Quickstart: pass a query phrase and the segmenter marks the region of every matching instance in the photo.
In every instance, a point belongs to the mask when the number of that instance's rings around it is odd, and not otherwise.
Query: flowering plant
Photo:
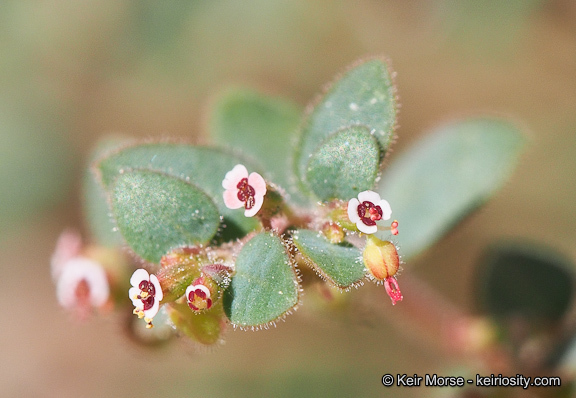
[[[512,169],[523,140],[516,128],[498,119],[478,118],[457,122],[441,128],[400,157],[383,173],[385,161],[395,138],[397,102],[393,76],[385,60],[373,58],[355,64],[333,82],[320,97],[310,105],[302,118],[298,107],[288,102],[247,91],[230,91],[216,102],[209,129],[218,146],[195,146],[176,143],[114,143],[98,150],[86,179],[86,206],[92,242],[95,246],[127,251],[138,265],[128,269],[133,275],[122,280],[110,276],[127,274],[125,261],[101,272],[85,267],[90,276],[82,294],[98,307],[106,300],[119,307],[130,299],[141,324],[162,336],[175,330],[204,345],[219,342],[227,323],[241,329],[265,329],[300,306],[304,287],[321,282],[344,292],[369,280],[382,284],[393,305],[411,296],[409,292],[402,293],[397,278],[402,264],[400,253],[407,258],[433,244],[455,222],[496,189]],[[60,294],[61,286],[80,285],[79,276],[71,282],[56,281],[63,306],[71,306],[77,290]],[[464,159],[456,172],[450,173],[447,164],[457,158]],[[125,294],[108,295],[108,290],[115,291],[125,285]],[[105,274],[112,287],[100,287]]]

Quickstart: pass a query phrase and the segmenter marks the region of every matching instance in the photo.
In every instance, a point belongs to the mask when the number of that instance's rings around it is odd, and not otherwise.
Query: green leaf
[[[83,178],[82,184],[84,205],[83,206],[85,216],[91,239],[96,244],[109,247],[117,247],[123,245],[123,240],[120,234],[116,229],[114,220],[111,215],[111,211],[106,193],[102,185],[98,182],[94,174],[88,168]],[[127,140],[120,137],[111,136],[105,138],[99,142],[93,151],[90,158],[89,164],[91,164],[105,153],[121,145]]]
[[[306,178],[309,188],[320,200],[325,201],[336,199],[346,200],[356,196],[359,192],[373,188],[378,174],[380,155],[379,147],[376,139],[370,134],[370,130],[363,126],[352,126],[344,129],[328,137],[311,156],[306,171]]]
[[[294,243],[301,253],[308,259],[319,274],[327,280],[340,288],[347,288],[363,279],[366,273],[361,251],[357,248],[352,246],[336,245],[331,243],[323,236],[314,231],[306,230],[299,230],[294,235]]]
[[[426,135],[410,149],[395,159],[383,175],[378,190],[382,198],[388,200],[393,211],[392,217],[398,220],[400,233],[396,238],[401,246],[403,256],[410,257],[422,251],[434,243],[462,218],[489,199],[508,179],[516,165],[524,143],[524,137],[516,127],[504,121],[486,118],[477,118],[445,125]],[[386,234],[378,233],[381,238],[385,238]]]
[[[277,184],[285,189],[293,196],[298,196],[299,192],[294,187],[295,180],[291,171],[291,152],[286,149],[291,147],[301,118],[301,110],[293,103],[280,98],[270,97],[251,90],[241,89],[229,90],[216,101],[210,121],[209,131],[211,135],[219,144],[244,153],[257,161],[262,170],[266,171],[265,178]]]
[[[500,320],[513,319],[521,316],[525,321],[552,326],[551,322],[560,322],[568,310],[572,302],[574,278],[571,261],[550,248],[530,242],[510,242],[492,246],[484,255],[478,265],[477,292],[477,304],[480,309]]]
[[[224,223],[227,227],[224,232],[228,234],[229,239],[242,236],[257,227],[257,219],[244,217],[244,211],[228,209],[224,204],[222,195],[224,191],[221,184],[227,172],[240,163],[246,165],[250,172],[255,171],[252,165],[244,159],[220,149],[203,147],[194,147],[189,145],[170,143],[152,143],[125,148],[101,160],[96,165],[102,181],[105,187],[109,187],[114,178],[122,171],[135,169],[159,172],[191,182],[208,194],[217,206],[219,211],[224,217]]]
[[[216,206],[204,192],[184,180],[160,173],[147,171],[133,171],[120,174],[111,186],[111,200],[113,213],[120,232],[133,251],[147,261],[158,264],[162,255],[174,248],[186,245],[205,244],[212,238],[217,231],[220,219]]]
[[[201,313],[195,313],[188,307],[187,303],[182,303],[174,302],[167,305],[169,315],[171,320],[179,331],[183,333],[191,339],[204,345],[211,345],[217,343],[221,340],[221,335],[226,326],[225,317],[221,301],[219,301],[208,311]]]
[[[257,328],[268,324],[287,314],[298,302],[299,287],[296,274],[291,264],[290,258],[279,237],[265,232],[257,235],[244,245],[236,260],[235,272],[230,285],[224,295],[224,309],[231,322],[236,326]]]
[[[395,90],[390,71],[386,63],[380,59],[370,59],[356,65],[345,73],[330,86],[326,93],[312,109],[306,120],[300,135],[295,157],[296,161],[295,165],[297,173],[301,178],[305,178],[309,158],[329,135],[345,127],[353,125],[365,125],[374,135],[384,152],[388,149],[393,137],[393,132],[396,122],[396,103]]]

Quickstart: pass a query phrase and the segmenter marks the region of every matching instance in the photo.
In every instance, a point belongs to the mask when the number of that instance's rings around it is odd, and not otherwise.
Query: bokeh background
[[[511,238],[524,238],[546,245],[573,261],[576,257],[576,181],[576,3],[571,0],[443,0],[378,1],[230,0],[161,2],[149,0],[26,1],[5,0],[0,5],[0,269],[2,273],[2,318],[0,322],[0,395],[8,397],[257,396],[448,396],[457,392],[423,389],[387,389],[380,384],[383,373],[477,373],[474,363],[446,352],[408,322],[398,322],[382,291],[369,287],[350,293],[368,304],[348,313],[318,312],[302,308],[275,329],[255,332],[228,331],[225,345],[210,350],[198,349],[183,341],[152,352],[136,346],[124,336],[120,317],[111,315],[77,323],[58,307],[50,275],[49,258],[60,231],[69,226],[83,227],[80,193],[81,179],[91,149],[101,136],[115,132],[142,138],[181,137],[196,143],[210,142],[205,133],[206,116],[213,96],[231,85],[244,85],[306,105],[335,74],[360,57],[384,54],[393,62],[401,105],[396,153],[402,151],[436,124],[470,114],[489,112],[508,116],[524,127],[530,142],[514,175],[493,200],[425,254],[405,265],[405,272],[418,277],[463,311],[474,313],[475,266],[487,244]],[[514,391],[513,396],[542,396],[543,390]],[[412,292],[403,289],[406,302]]]

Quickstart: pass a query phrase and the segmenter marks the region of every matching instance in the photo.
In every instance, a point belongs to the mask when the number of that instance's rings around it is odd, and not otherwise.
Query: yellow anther
[[[140,294],[140,298],[142,299],[146,299],[149,295],[149,293],[144,291],[143,290]]]

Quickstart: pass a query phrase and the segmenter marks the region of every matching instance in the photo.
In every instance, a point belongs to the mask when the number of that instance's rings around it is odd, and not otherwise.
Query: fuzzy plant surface
[[[312,283],[324,283],[345,292],[370,280],[383,285],[393,305],[403,301],[398,274],[402,261],[427,249],[474,209],[489,199],[512,173],[524,143],[523,135],[514,125],[502,119],[479,117],[456,121],[433,130],[404,153],[395,156],[384,171],[384,162],[396,137],[397,100],[393,74],[385,59],[373,58],[354,63],[340,75],[303,111],[297,104],[245,89],[231,89],[216,98],[208,126],[214,145],[198,146],[168,142],[132,142],[121,139],[109,139],[96,149],[84,181],[85,207],[90,238],[89,244],[82,243],[78,234],[68,231],[61,236],[51,262],[60,304],[84,316],[106,305],[122,309],[131,301],[137,333],[147,341],[163,340],[177,333],[205,345],[216,344],[229,324],[236,328],[254,330],[268,327],[303,305],[302,292]]]

